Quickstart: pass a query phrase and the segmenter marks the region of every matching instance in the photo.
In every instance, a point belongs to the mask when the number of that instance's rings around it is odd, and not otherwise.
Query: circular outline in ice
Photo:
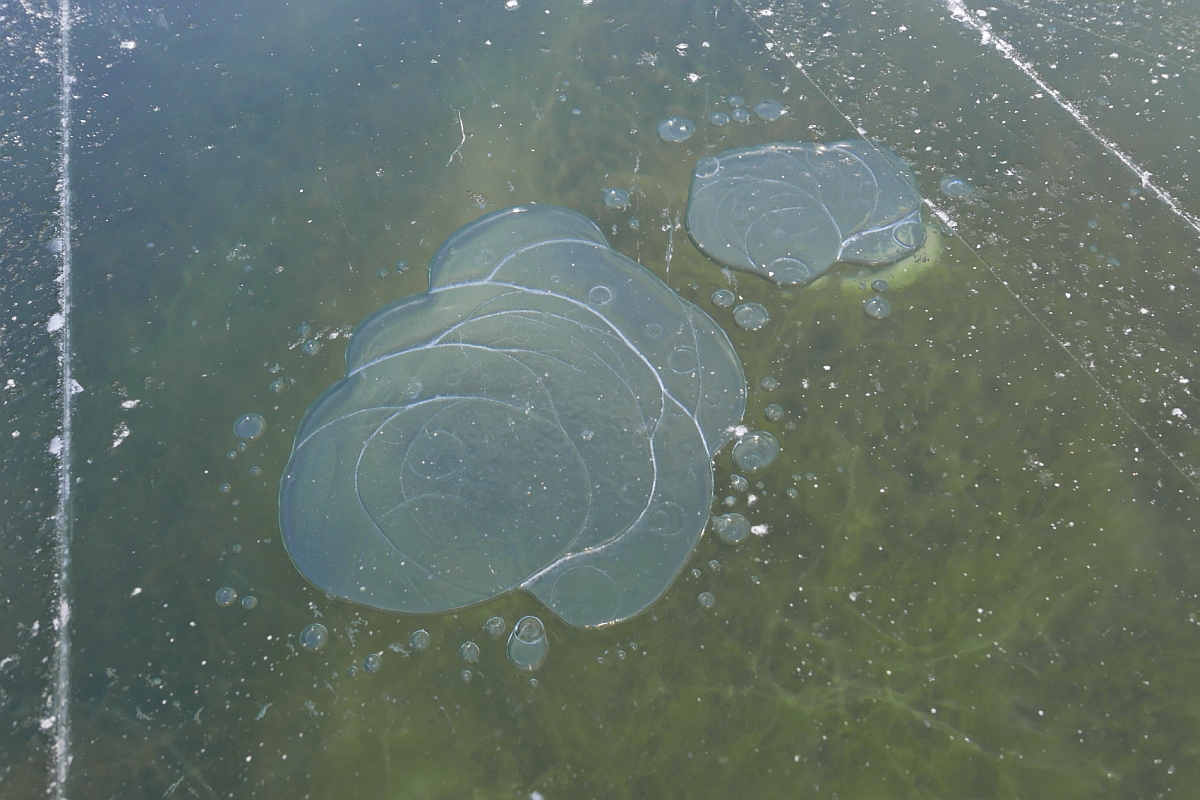
[[[658,598],[677,575],[706,525],[712,497],[711,455],[731,439],[745,408],[746,388],[741,365],[727,337],[706,314],[682,298],[637,263],[610,249],[596,225],[573,211],[549,206],[526,206],[490,213],[452,235],[430,261],[430,291],[404,299],[373,315],[357,328],[347,352],[347,375],[316,401],[301,423],[280,491],[280,521],[289,554],[303,574],[323,589],[350,600],[378,608],[416,614],[457,610],[518,589],[528,590],[568,624],[586,628],[612,624],[642,611]],[[358,491],[357,473],[336,468],[348,458],[359,464],[369,444],[394,418],[438,401],[484,401],[419,378],[421,358],[441,367],[446,353],[477,354],[496,363],[512,359],[511,383],[525,385],[536,394],[503,402],[494,397],[486,400],[551,421],[560,417],[538,374],[516,361],[519,350],[504,352],[467,340],[494,317],[525,331],[534,322],[595,343],[585,356],[621,375],[616,391],[633,393],[642,412],[652,480],[635,498],[635,517],[619,531],[595,533],[582,545],[583,529],[549,534],[558,554],[522,580],[481,590],[447,582],[447,576],[409,558],[378,525]],[[669,369],[666,357],[683,349],[697,353],[704,369]],[[366,384],[380,395],[363,408],[340,404],[344,399]],[[654,335],[645,323],[621,316],[648,312],[665,322]],[[605,285],[616,299],[601,306],[587,299],[595,285]],[[368,569],[340,554],[382,551]],[[429,313],[437,327],[405,329],[406,319],[424,320]],[[407,381],[389,379],[394,366],[415,367]],[[342,513],[351,511],[367,521],[349,525]],[[332,456],[348,442],[359,455]],[[362,441],[338,438],[343,426]],[[582,431],[572,447],[591,440]],[[580,497],[585,512],[596,501]],[[475,379],[454,373],[456,383]]]

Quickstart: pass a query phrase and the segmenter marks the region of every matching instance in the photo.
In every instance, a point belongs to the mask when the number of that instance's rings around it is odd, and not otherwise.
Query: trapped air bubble
[[[325,591],[364,605],[407,613],[435,613],[463,608],[518,589],[529,591],[566,622],[581,627],[604,625],[637,614],[660,596],[684,564],[703,529],[712,499],[711,459],[742,419],[747,391],[741,364],[728,339],[713,320],[640,265],[610,248],[593,222],[567,209],[537,205],[486,215],[452,235],[432,259],[429,290],[376,312],[355,331],[346,352],[347,376],[319,399],[300,424],[280,492],[280,518],[287,550],[303,573]],[[379,556],[370,570],[358,570],[357,554],[370,548]]]
[[[546,639],[545,630],[541,620],[533,616],[522,617],[516,624],[507,642],[507,654],[510,661],[519,669],[526,671],[533,671],[539,668],[544,662],[548,653],[548,643]]]

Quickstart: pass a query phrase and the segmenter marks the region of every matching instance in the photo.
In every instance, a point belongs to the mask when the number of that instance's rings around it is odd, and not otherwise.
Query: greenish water
[[[70,606],[70,797],[390,798],[901,797],[1187,797],[1200,777],[1198,478],[1199,197],[1195,184],[1200,12],[1195,3],[1150,3],[1133,9],[1054,2],[968,6],[969,18],[1014,50],[1006,55],[940,3],[649,3],[636,0],[390,4],[362,1],[77,8],[72,36],[73,360],[75,378]],[[597,222],[611,243],[711,314],[735,343],[751,387],[745,424],[777,435],[783,454],[737,493],[728,447],[715,458],[716,496],[769,532],[729,546],[707,532],[667,594],[642,616],[601,630],[572,630],[522,592],[459,613],[410,619],[327,598],[296,571],[279,539],[277,491],[300,417],[343,372],[345,335],[377,308],[426,288],[425,265],[446,236],[485,212],[532,201],[572,207]],[[45,700],[54,696],[54,463],[47,454],[62,399],[48,319],[55,309],[56,76],[39,57],[57,46],[56,17],[48,10],[8,20],[21,47],[4,70],[7,190],[3,342],[5,511],[0,687],[0,798],[40,796],[55,762]],[[783,290],[753,275],[726,275],[692,246],[682,225],[692,167],[700,156],[768,141],[836,141],[865,135],[910,161],[937,247],[892,284],[889,318],[868,319],[852,267],[804,289]],[[551,651],[533,686],[481,627],[494,614],[511,624],[527,613],[545,621]],[[730,93],[785,102],[784,120],[714,127],[706,120]],[[720,287],[769,309],[767,327],[744,333],[708,297]],[[672,114],[694,119],[698,132],[682,145],[660,141],[654,127]],[[268,431],[239,452],[232,422],[249,411],[264,415]],[[300,648],[299,631],[316,620],[331,634],[319,653]],[[954,173],[978,189],[969,199],[944,198],[937,183]],[[254,611],[213,601],[223,585],[259,599]],[[470,639],[483,651],[466,683],[458,647]],[[604,208],[603,187],[629,190],[629,210]],[[427,652],[408,653],[408,636],[421,627],[432,636]],[[369,653],[383,653],[379,672],[361,671]],[[1151,173],[1144,183],[1120,157]]]

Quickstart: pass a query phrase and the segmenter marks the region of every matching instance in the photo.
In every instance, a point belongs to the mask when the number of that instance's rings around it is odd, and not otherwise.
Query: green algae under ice
[[[360,325],[347,352],[347,375],[316,402],[301,423],[281,488],[280,516],[286,547],[299,569],[323,590],[365,605],[407,613],[433,613],[467,607],[519,588],[530,592],[567,623],[581,627],[604,625],[638,614],[662,594],[688,558],[706,523],[713,490],[710,461],[745,412],[745,375],[727,337],[703,311],[679,297],[649,271],[611,249],[592,221],[567,209],[532,205],[496,212],[466,226],[448,239],[431,261],[430,290],[387,307]]]

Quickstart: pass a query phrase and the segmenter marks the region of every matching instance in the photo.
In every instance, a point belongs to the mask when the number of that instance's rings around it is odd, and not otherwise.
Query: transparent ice
[[[281,487],[280,515],[285,544],[297,567],[324,591],[370,606],[407,613],[435,613],[469,606],[519,588],[529,591],[568,624],[586,628],[620,621],[643,610],[663,593],[687,559],[707,520],[713,489],[711,459],[743,416],[747,388],[740,363],[727,337],[709,317],[635,262],[612,250],[591,220],[566,209],[543,205],[513,208],[483,217],[452,235],[431,260],[430,290],[382,309],[358,327],[347,351],[347,374],[314,404],[300,425]],[[354,555],[366,551],[379,554],[367,565]]]

